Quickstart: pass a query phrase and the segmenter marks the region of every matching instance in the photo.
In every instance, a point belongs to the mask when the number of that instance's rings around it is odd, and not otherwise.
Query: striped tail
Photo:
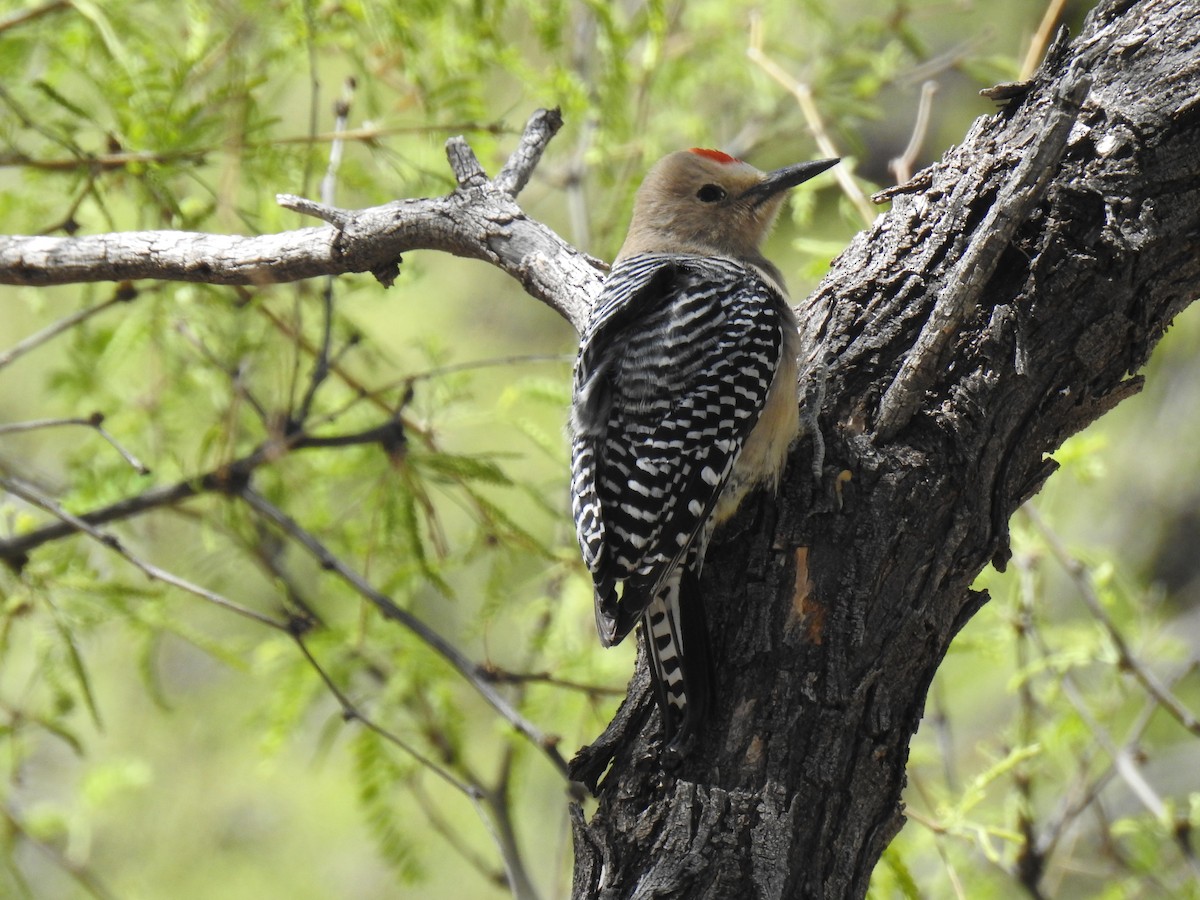
[[[665,744],[668,750],[683,754],[703,720],[712,700],[713,684],[707,629],[699,589],[699,580],[690,552],[686,561],[675,568],[643,615],[643,634],[647,645],[656,697],[662,714]]]

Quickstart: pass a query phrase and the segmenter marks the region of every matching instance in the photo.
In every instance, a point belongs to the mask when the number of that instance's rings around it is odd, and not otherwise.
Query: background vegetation
[[[574,337],[568,326],[488,267],[428,254],[408,257],[392,291],[366,277],[244,290],[164,283],[0,292],[0,540],[29,533],[55,519],[28,498],[50,499],[77,514],[214,473],[301,425],[314,437],[356,434],[397,416],[404,439],[271,453],[252,474],[260,511],[212,489],[111,526],[122,554],[82,535],[46,543],[0,574],[0,895],[19,897],[500,897],[526,872],[539,896],[566,896],[570,857],[566,785],[554,767],[425,642],[386,619],[264,509],[276,508],[376,589],[451,641],[567,756],[602,730],[633,667],[633,645],[601,651],[568,517],[564,429]],[[463,132],[493,172],[535,106],[560,105],[567,123],[522,199],[525,209],[595,256],[612,257],[641,171],[677,146],[717,145],[766,168],[837,151],[860,194],[827,180],[796,196],[770,248],[800,297],[873,208],[861,197],[931,160],[992,107],[977,90],[1022,75],[1046,19],[1078,24],[1088,4],[792,0],[671,2],[186,2],[69,2],[0,6],[0,213],[6,233],[78,233],[159,228],[250,233],[309,226],[274,203],[277,191],[328,197],[347,207],[451,190],[441,142]],[[1046,897],[1200,896],[1191,832],[1200,820],[1200,653],[1195,322],[1181,322],[1156,355],[1145,391],[1057,454],[1065,469],[1016,521],[1010,570],[980,578],[994,599],[958,638],[940,674],[910,760],[909,823],[875,875],[877,896],[1007,897],[1035,883]],[[134,559],[217,594],[206,599],[148,578]],[[313,367],[326,340],[335,365],[326,378]]]

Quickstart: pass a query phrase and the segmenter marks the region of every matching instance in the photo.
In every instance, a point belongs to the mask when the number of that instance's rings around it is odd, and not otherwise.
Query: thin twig
[[[490,682],[498,684],[518,684],[541,683],[576,691],[593,696],[624,696],[626,692],[624,688],[616,688],[608,686],[589,684],[556,677],[547,672],[531,672],[523,673],[506,671],[497,667],[493,664],[483,664],[477,670],[480,676]]]
[[[442,815],[438,806],[417,781],[413,781],[408,788],[433,830],[469,865],[485,880],[497,886],[504,887],[508,884],[506,871],[494,868],[459,836],[460,828],[451,825]]]
[[[69,8],[73,5],[67,0],[53,0],[36,7],[30,7],[14,12],[0,20],[0,34],[48,14]]]
[[[307,136],[316,134],[321,113],[320,97],[321,93],[321,83],[318,71],[317,33],[320,29],[316,16],[316,4],[310,0],[301,4],[305,25],[304,39],[306,63],[309,91]],[[314,154],[304,154],[304,166],[300,185],[302,194],[308,195],[313,175],[314,161]]]
[[[173,574],[141,559],[130,552],[116,536],[102,531],[64,509],[55,501],[33,486],[20,479],[0,476],[0,488],[51,514],[62,521],[72,531],[81,532],[123,558],[149,578],[178,588],[194,595],[214,605],[279,631],[288,632],[288,624],[239,604],[215,592]]]
[[[407,753],[474,802],[485,796],[485,792],[477,786],[462,781],[421,753],[397,735],[389,731],[361,712],[349,699],[312,655],[302,637],[289,623],[277,620],[241,605],[217,593],[190,582],[141,559],[125,548],[115,536],[99,531],[65,511],[54,501],[30,486],[15,479],[0,477],[0,487],[58,517],[119,555],[150,578],[181,589],[229,611],[289,635],[338,703],[346,720],[358,722]]]
[[[1075,710],[1096,741],[1112,762],[1116,771],[1146,809],[1161,822],[1169,822],[1167,807],[1158,793],[1146,780],[1139,767],[1134,744],[1119,745],[1109,732],[1092,714],[1077,683],[1069,671],[1059,673],[1059,681],[1064,695]],[[1049,656],[1053,652],[1032,622],[1029,627],[1043,654]]]
[[[1122,668],[1130,672],[1149,694],[1181,725],[1191,733],[1200,736],[1200,720],[1188,710],[1136,656],[1105,609],[1096,591],[1089,571],[1081,561],[1071,555],[1059,537],[1032,505],[1026,504],[1020,509],[1043,538],[1055,559],[1067,573],[1092,616],[1100,623],[1116,650]]]
[[[484,790],[477,785],[465,782],[458,778],[396,734],[385,728],[363,713],[358,708],[340,688],[312,654],[302,636],[293,633],[293,639],[302,654],[340,706],[343,720],[350,722],[357,722],[406,753],[452,787],[472,800],[477,800],[485,796]]]
[[[912,178],[912,169],[920,153],[928,128],[931,116],[932,102],[938,91],[938,83],[929,79],[922,84],[915,120],[909,142],[900,156],[892,159],[888,165],[898,185],[906,184]]]
[[[588,171],[587,154],[593,144],[597,124],[592,117],[583,122],[578,130],[578,136],[561,181],[570,229],[570,237],[573,244],[579,247],[593,247],[592,226],[594,213],[589,204],[586,188]],[[589,41],[589,52],[592,46]]]
[[[351,402],[366,400],[384,413],[393,413],[395,405],[377,396],[388,390],[388,386],[373,390],[336,362],[331,364],[330,371],[336,376],[356,395]],[[309,355],[315,356],[319,350],[296,327],[262,305],[255,308],[282,334],[295,342],[298,348]],[[429,442],[432,437],[428,429],[422,427],[414,421],[404,418],[403,423],[408,433],[418,435]],[[401,379],[396,385],[404,385],[408,379]]]
[[[444,659],[466,679],[493,709],[547,756],[557,769],[565,776],[567,770],[565,762],[557,750],[556,741],[543,733],[527,720],[476,671],[477,667],[452,644],[422,621],[396,604],[391,598],[377,590],[287,514],[249,487],[243,487],[238,495],[254,510],[298,542],[327,570],[335,573],[361,596],[372,604],[386,618],[401,624]]]
[[[1018,81],[1024,81],[1030,78],[1040,62],[1065,6],[1067,0],[1050,0],[1038,28],[1033,37],[1021,66]]]
[[[382,392],[426,380],[430,380],[464,372],[495,367],[505,367],[523,363],[539,363],[546,362],[571,363],[575,354],[555,353],[529,353],[487,358],[443,365],[418,372],[384,386],[378,390]]]
[[[905,817],[927,829],[934,838],[934,845],[954,889],[957,900],[966,900],[966,895],[956,871],[944,845],[949,833],[945,825],[937,820],[918,811],[909,806],[905,810]],[[932,808],[933,804],[925,789],[923,780],[914,773],[911,777],[911,784],[921,796],[926,805]]]
[[[325,278],[322,294],[322,325],[320,349],[315,359],[307,388],[293,420],[293,425],[303,425],[308,419],[317,391],[329,375],[334,313],[334,294],[336,279],[332,274]],[[329,162],[320,187],[322,203],[328,207],[335,207],[337,175],[344,152],[345,141],[335,140],[330,145]],[[342,95],[335,104],[335,132],[346,129],[356,83],[352,77],[345,81]]]
[[[477,786],[463,782],[417,750],[397,735],[389,731],[361,712],[349,699],[312,655],[302,637],[289,623],[280,621],[243,606],[221,595],[179,577],[141,559],[130,552],[114,536],[105,533],[70,515],[55,502],[30,486],[15,479],[0,477],[0,487],[36,506],[61,518],[119,555],[150,578],[181,589],[227,610],[289,635],[338,703],[346,721],[357,721],[389,742],[403,750],[452,786],[474,801],[484,796],[485,792]]]
[[[1019,605],[1014,625],[1017,672],[1019,676],[1018,697],[1019,718],[1018,731],[1021,746],[1033,746],[1036,741],[1037,705],[1030,679],[1030,633],[1034,623],[1034,570],[1029,560],[1021,558],[1018,562],[1019,572]],[[1034,812],[1032,776],[1032,768],[1023,760],[1014,767],[1012,776],[1017,790],[1017,831],[1023,838],[1016,858],[1016,877],[1032,898],[1039,900],[1044,896],[1039,885],[1047,861],[1041,852]]]
[[[81,169],[91,172],[98,172],[123,170],[134,165],[157,165],[184,162],[204,163],[211,150],[197,150],[179,149],[159,151],[122,151],[96,154],[82,153],[72,157],[45,159],[34,158],[23,154],[8,153],[0,157],[0,168],[7,167],[29,169],[42,172],[73,173]]]
[[[70,157],[41,159],[18,153],[0,154],[0,168],[14,167],[53,172],[73,172],[80,169],[107,171],[121,170],[133,165],[158,164],[182,162],[204,162],[208,156],[221,151],[218,147],[155,151],[120,151],[112,153],[82,154]],[[355,143],[374,144],[385,138],[402,135],[467,133],[497,135],[515,133],[515,130],[500,123],[463,122],[424,126],[365,126],[355,129],[288,136],[259,141],[249,141],[238,145],[246,150],[289,145],[313,145],[341,140]]]
[[[1145,709],[1124,743],[1119,747],[1108,732],[1094,718],[1084,702],[1082,692],[1069,671],[1063,671],[1059,677],[1062,691],[1112,762],[1112,771],[1124,781],[1138,801],[1163,825],[1171,829],[1184,861],[1196,879],[1200,879],[1200,868],[1189,842],[1190,830],[1187,813],[1174,812],[1163,800],[1142,774],[1140,765],[1143,760],[1139,745],[1143,734],[1149,723],[1153,710]],[[1097,789],[1088,807],[1101,817],[1105,815]],[[1111,838],[1111,825],[1102,818],[1101,833],[1107,838]],[[1049,655],[1050,651],[1044,639],[1035,629],[1035,634],[1044,654]],[[1129,868],[1129,863],[1119,855],[1115,854],[1122,864]]]
[[[942,764],[942,774],[949,792],[959,793],[959,781],[955,761],[954,736],[951,729],[950,719],[947,713],[944,684],[943,680],[935,679],[931,687],[930,707],[922,726],[932,729],[935,745]]]
[[[488,794],[487,801],[493,812],[497,838],[501,842],[506,874],[514,900],[538,900],[538,894],[531,878],[517,838],[512,815],[512,793],[516,745],[508,741],[502,749],[495,786]],[[544,610],[526,643],[527,650],[523,664],[528,669],[537,657],[553,622],[552,608],[562,609],[560,604],[553,604],[551,608]],[[513,703],[521,704],[526,696],[528,682],[518,682]],[[487,669],[495,669],[488,663]]]
[[[28,111],[6,87],[4,81],[0,81],[0,100],[17,118],[24,127],[44,137],[48,142],[61,147],[68,152],[78,157],[87,155],[69,134],[63,133],[49,124],[52,120],[48,117],[35,115]]]
[[[1093,803],[1117,775],[1115,767],[1111,762],[1098,774],[1089,778],[1087,772],[1093,758],[1090,753],[1084,753],[1079,761],[1079,775],[1074,786],[1065,793],[1057,811],[1049,817],[1039,839],[1039,852],[1046,857],[1053,853],[1059,841],[1073,822]],[[1139,715],[1129,730],[1125,743],[1132,748],[1140,743],[1158,705],[1152,698],[1147,698]]]
[[[325,623],[308,598],[305,586],[301,586],[284,565],[286,543],[270,528],[263,526],[256,528],[252,540],[237,529],[223,528],[223,532],[227,538],[243,547],[261,568],[271,583],[280,587],[284,598],[282,605],[289,619],[294,632],[303,635],[317,628],[323,628]],[[372,671],[372,663],[364,661],[368,671]]]
[[[105,417],[102,413],[97,412],[86,418],[78,417],[33,420],[4,424],[0,424],[0,435],[26,432],[45,428],[65,426],[80,426],[93,429],[117,451],[128,464],[140,474],[150,474],[151,470],[114,438],[102,425]]]
[[[280,206],[298,213],[319,219],[341,229],[350,224],[353,218],[353,211],[344,210],[300,196],[287,193],[278,193],[275,199]]]
[[[503,193],[515,199],[527,184],[534,170],[537,166],[549,142],[562,127],[563,121],[560,109],[538,109],[527,123],[519,143],[493,181],[494,186]]]
[[[831,158],[842,156],[829,134],[816,103],[810,85],[794,78],[763,51],[763,28],[761,15],[756,13],[751,16],[749,42],[747,57],[794,96],[799,106],[822,154]],[[841,189],[857,210],[865,225],[870,226],[875,220],[878,214],[854,179],[847,165],[834,168],[833,173]]]
[[[127,295],[123,289],[119,289],[116,296],[95,306],[80,310],[55,322],[38,332],[27,337],[0,353],[0,369],[5,367],[21,356],[41,346],[60,334],[65,332],[94,316],[106,311],[114,306],[131,300],[135,295]]]
[[[574,360],[574,354],[519,354],[446,364],[417,372],[369,389],[354,380],[347,385],[357,392],[354,396],[320,416],[310,420],[309,426],[330,424],[361,401],[368,400],[381,409],[387,410],[395,408],[380,396],[403,390],[402,396],[409,394],[414,386],[419,383],[461,373],[496,367],[505,367],[525,363],[538,363],[549,362],[569,364]],[[415,427],[405,419],[407,429],[425,439],[427,444],[432,438],[432,432],[426,428]],[[336,356],[330,368],[338,372],[337,363],[341,358]]]
[[[994,39],[994,35],[984,28],[971,36],[951,46],[944,51],[926,59],[897,74],[895,78],[895,85],[902,87],[911,87],[935,78],[949,71],[960,69],[963,63],[976,57],[985,52]]]
[[[141,475],[151,475],[151,469],[143,463],[126,448],[110,433],[103,427],[103,415],[98,413],[92,416],[89,423],[98,434],[113,447],[132,468]]]
[[[390,419],[377,426],[351,434],[320,436],[299,433],[283,438],[269,438],[249,453],[206,472],[186,478],[168,486],[154,488],[94,510],[21,534],[0,541],[0,559],[19,567],[29,552],[44,544],[81,530],[73,523],[78,522],[93,526],[124,520],[152,509],[177,505],[183,501],[209,493],[227,493],[249,478],[258,467],[276,461],[293,451],[378,443],[384,446],[392,446],[406,434],[404,423],[394,419]]]
[[[489,793],[488,802],[493,812],[496,830],[495,837],[501,848],[507,878],[514,900],[538,900],[538,896],[522,857],[510,809],[513,767],[515,756],[515,745],[509,741],[503,748],[497,787]]]
[[[245,383],[243,367],[230,368],[212,351],[186,320],[180,319],[175,324],[176,331],[212,366],[225,374],[234,388],[236,395],[244,399],[251,407],[264,425],[269,424],[270,419],[265,408]]]

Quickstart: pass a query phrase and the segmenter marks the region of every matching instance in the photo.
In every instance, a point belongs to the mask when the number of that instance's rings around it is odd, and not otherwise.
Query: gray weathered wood
[[[43,286],[84,282],[153,279],[228,285],[265,284],[347,273],[371,273],[386,287],[394,281],[403,254],[415,250],[436,250],[488,262],[514,276],[529,293],[581,328],[604,271],[599,262],[575,250],[545,226],[527,217],[515,201],[561,120],[556,110],[540,110],[530,119],[519,146],[494,181],[488,179],[461,137],[448,142],[447,151],[459,188],[445,197],[400,200],[364,210],[340,210],[288,195],[279,195],[282,205],[325,220],[330,226],[257,236],[222,235],[166,231],[131,232],[77,237],[0,236],[0,284]]]

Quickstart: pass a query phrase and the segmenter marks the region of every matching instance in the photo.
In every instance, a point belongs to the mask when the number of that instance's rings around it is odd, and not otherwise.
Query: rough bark
[[[983,566],[1007,560],[1007,520],[1055,468],[1047,453],[1141,386],[1132,377],[1170,321],[1200,290],[1200,6],[1192,2],[1115,0],[1099,4],[1077,41],[1057,43],[1031,84],[1015,87],[1002,110],[975,123],[962,145],[896,195],[893,209],[851,245],[802,309],[802,331],[812,353],[806,381],[819,432],[797,447],[779,503],[763,499],[710,549],[704,585],[715,645],[719,700],[695,751],[675,771],[664,772],[653,754],[657,722],[640,680],[608,733],[575,761],[575,775],[592,782],[611,760],[591,822],[576,817],[575,897],[862,898],[879,855],[904,823],[901,799],[909,742],[920,720],[928,686],[953,637],[988,598],[970,588]]]
[[[796,449],[781,496],[754,500],[710,547],[705,585],[718,682],[719,700],[691,756],[665,772],[655,752],[657,732],[643,661],[614,723],[575,763],[575,775],[598,789],[599,807],[590,822],[575,808],[575,897],[862,897],[878,856],[903,824],[901,798],[909,741],[920,719],[928,686],[954,635],[987,600],[969,587],[984,565],[1007,560],[1007,519],[1054,471],[1048,452],[1138,388],[1136,371],[1173,317],[1200,293],[1200,9],[1194,0],[1104,0],[1077,41],[1057,43],[1032,83],[1008,88],[1006,106],[975,124],[961,146],[893,195],[895,205],[841,255],[816,293],[802,305],[806,410],[814,427]],[[223,283],[255,283],[367,270],[388,284],[403,251],[431,248],[490,261],[579,326],[599,283],[599,267],[523,214],[514,201],[556,125],[552,113],[534,118],[521,147],[497,177],[489,181],[461,140],[448,147],[459,186],[450,196],[348,212],[285,196],[284,205],[324,218],[331,226],[257,238],[149,233],[70,239],[0,238],[0,284],[43,284],[150,277]]]

